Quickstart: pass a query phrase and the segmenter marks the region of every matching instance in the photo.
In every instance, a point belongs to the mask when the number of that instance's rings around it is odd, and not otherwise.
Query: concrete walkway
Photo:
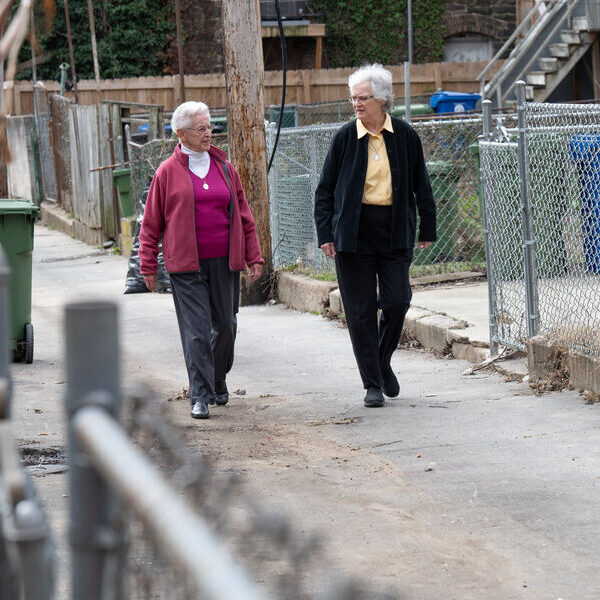
[[[528,385],[488,372],[463,375],[471,363],[448,356],[441,358],[422,350],[394,352],[392,367],[400,374],[401,394],[382,409],[364,409],[360,384],[346,329],[322,316],[294,311],[280,304],[241,308],[236,360],[229,382],[230,390],[246,390],[204,423],[192,422],[185,402],[170,402],[170,412],[187,436],[197,436],[197,446],[221,455],[224,470],[243,471],[257,494],[291,514],[300,526],[321,530],[338,567],[368,579],[376,590],[391,584],[407,600],[597,600],[600,596],[597,550],[600,514],[596,508],[600,481],[600,405],[588,405],[573,391],[535,396]],[[13,365],[15,431],[26,456],[56,453],[55,464],[34,466],[34,482],[46,506],[59,542],[61,573],[57,598],[67,598],[65,541],[68,522],[65,466],[60,463],[65,444],[63,304],[86,299],[114,301],[119,305],[124,386],[143,379],[163,398],[174,397],[187,383],[171,296],[152,294],[123,295],[127,261],[40,226],[35,237],[32,320],[36,337],[34,363]],[[427,318],[421,313],[448,314],[453,322],[466,321],[468,327],[457,330],[468,347],[486,343],[487,327],[485,283],[465,283],[414,292],[414,322]],[[247,436],[259,432],[257,445],[246,452]],[[226,440],[215,449],[214,439]]]

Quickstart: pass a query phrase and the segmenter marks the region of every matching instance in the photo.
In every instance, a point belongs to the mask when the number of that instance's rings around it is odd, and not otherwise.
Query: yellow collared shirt
[[[368,131],[360,119],[356,119],[357,137],[359,139],[366,135],[369,135],[368,146],[368,162],[362,201],[363,204],[386,205],[392,205],[392,187],[390,167],[385,141],[382,133],[384,129],[393,133],[393,128],[390,115],[386,114],[385,121],[381,130],[375,135]]]

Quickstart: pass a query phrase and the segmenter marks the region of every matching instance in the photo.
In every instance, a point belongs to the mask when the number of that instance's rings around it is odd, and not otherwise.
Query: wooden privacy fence
[[[479,83],[476,78],[486,65],[488,61],[459,63],[448,62],[411,65],[411,92],[413,96],[428,95],[439,89],[463,92],[479,92]],[[173,76],[107,80],[101,81],[101,99],[106,100],[162,105],[166,111],[171,111],[180,103],[179,88],[179,78]],[[318,103],[345,99],[348,95],[347,80],[353,68],[288,71],[286,99],[289,104]],[[221,74],[185,75],[186,100],[201,100],[213,108],[226,107],[226,95],[225,76]],[[5,83],[5,93],[13,95],[12,107],[15,114],[29,114],[33,112],[33,82],[18,81],[13,84]],[[283,76],[280,71],[266,71],[265,76],[264,96],[266,105],[280,103]],[[94,80],[83,80],[78,83],[79,105],[97,104],[96,84]],[[395,96],[401,98],[404,94],[404,66],[388,66],[393,75]],[[59,93],[59,83],[47,80],[44,85],[48,91]],[[72,98],[73,92],[67,92],[67,97]],[[495,69],[501,68],[502,60]]]
[[[7,138],[9,142],[12,161],[7,164],[7,190],[9,198],[21,198],[32,202],[39,203],[41,199],[38,174],[39,170],[37,162],[35,121],[32,115],[18,116],[8,117],[6,123]]]
[[[161,107],[110,102],[94,105],[80,106],[57,94],[47,94],[46,90],[36,86],[36,110],[34,116],[8,116],[7,131],[14,160],[8,164],[7,178],[9,197],[23,197],[38,204],[43,199],[59,205],[72,217],[75,236],[91,244],[99,244],[107,239],[116,237],[119,231],[118,220],[119,216],[112,176],[112,168],[120,155],[119,146],[125,146],[124,124],[130,121],[131,110],[149,114],[149,139],[155,137],[161,130],[163,116]]]

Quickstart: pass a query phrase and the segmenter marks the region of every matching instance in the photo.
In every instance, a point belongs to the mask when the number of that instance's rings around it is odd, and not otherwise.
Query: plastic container
[[[433,109],[427,104],[418,103],[416,104],[410,104],[411,116],[416,116],[432,114],[434,113]],[[390,110],[390,115],[397,117],[404,117],[406,113],[406,109],[405,105],[395,105]]]
[[[131,192],[131,185],[130,168],[125,168],[121,169],[113,169],[113,182],[117,188],[120,213],[121,218],[134,216],[134,204]]]
[[[211,123],[213,127],[213,133],[227,133],[227,116],[211,116]]]
[[[284,108],[282,123],[282,128],[297,127],[298,125],[298,114],[297,107],[293,105],[286,105]],[[279,116],[281,108],[279,105],[271,105],[269,108],[269,122],[278,123]]]
[[[583,242],[585,261],[588,272],[595,273],[600,273],[600,144],[600,134],[577,134],[572,137],[569,146],[569,156],[576,163],[580,186],[581,209]]]
[[[13,358],[15,362],[32,363],[34,346],[33,327],[31,323],[32,269],[32,262],[34,222],[39,212],[38,206],[26,201],[9,199],[0,199],[0,242],[6,255],[11,271],[9,288],[10,308],[10,328],[11,332],[10,347],[13,352]]]
[[[461,113],[467,111],[475,110],[477,102],[480,100],[481,96],[477,94],[466,93],[446,91],[440,91],[433,94],[430,99],[430,107],[437,113]]]
[[[436,206],[436,215],[438,238],[429,248],[415,252],[413,264],[419,265],[430,264],[436,262],[447,262],[455,259],[456,244],[457,221],[459,217],[457,204],[458,200],[458,190],[456,184],[462,172],[461,168],[449,161],[428,161],[427,166]]]

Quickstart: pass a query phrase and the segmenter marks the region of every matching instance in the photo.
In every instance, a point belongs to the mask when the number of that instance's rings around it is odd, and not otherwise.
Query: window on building
[[[489,37],[478,35],[465,35],[463,36],[453,36],[446,39],[445,44],[445,61],[456,62],[487,61],[493,57],[493,40]]]

